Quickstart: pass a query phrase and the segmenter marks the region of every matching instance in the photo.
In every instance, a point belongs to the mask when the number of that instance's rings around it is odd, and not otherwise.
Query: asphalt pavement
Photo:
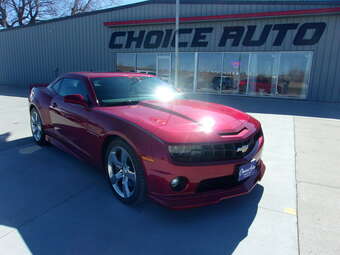
[[[338,240],[340,233],[340,186],[339,169],[340,109],[339,104],[302,103],[297,101],[288,102],[262,99],[241,98],[237,100],[233,97],[206,97],[200,99],[228,104],[249,112],[261,121],[265,135],[265,145],[263,157],[267,167],[267,172],[262,182],[248,195],[223,201],[219,204],[200,208],[178,211],[169,210],[149,201],[137,208],[131,208],[120,203],[112,197],[110,189],[103,176],[99,171],[52,146],[40,147],[34,144],[30,134],[26,92],[0,86],[0,254],[12,255],[33,254],[43,255],[50,254],[158,254],[248,254],[252,253],[264,255],[282,254],[286,255],[301,254],[340,254],[340,244]],[[297,108],[298,116],[293,114],[294,104]]]

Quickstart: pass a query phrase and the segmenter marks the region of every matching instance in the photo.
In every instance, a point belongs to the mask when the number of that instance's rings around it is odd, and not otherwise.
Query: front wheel
[[[30,113],[30,123],[31,127],[32,135],[36,143],[40,145],[46,145],[45,134],[43,130],[43,127],[41,118],[36,108],[32,108],[31,112]]]
[[[107,151],[105,161],[106,174],[113,192],[114,196],[124,203],[129,204],[138,204],[144,201],[146,190],[146,184],[143,166],[133,149],[125,142],[119,139],[116,139],[109,144]]]

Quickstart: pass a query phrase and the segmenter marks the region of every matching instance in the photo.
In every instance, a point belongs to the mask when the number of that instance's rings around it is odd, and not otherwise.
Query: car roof
[[[73,73],[68,73],[63,76],[67,76],[71,75],[81,76],[87,78],[91,78],[110,77],[154,77],[154,75],[138,73],[128,72],[71,72]]]

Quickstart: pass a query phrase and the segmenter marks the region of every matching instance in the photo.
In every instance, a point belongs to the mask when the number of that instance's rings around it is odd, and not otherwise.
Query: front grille
[[[199,184],[197,188],[197,192],[205,192],[214,190],[218,190],[229,189],[239,185],[245,182],[247,179],[244,180],[240,182],[237,181],[235,176],[231,175],[233,176],[226,176],[212,179],[208,179],[201,182]]]
[[[237,177],[239,173],[238,172],[240,171],[236,170],[233,175],[225,176],[214,178],[204,180],[199,183],[197,187],[196,192],[204,192],[216,190],[226,190],[240,185],[252,178],[254,178],[254,183],[258,179],[251,176],[241,181],[238,181]],[[257,168],[259,169],[260,165],[259,166],[259,161],[257,164]],[[257,172],[256,176],[258,176],[259,172],[259,170]]]
[[[222,144],[203,144],[196,147],[198,148],[193,147],[191,151],[183,154],[179,153],[173,154],[171,156],[173,160],[177,162],[188,163],[194,163],[215,162],[231,160],[238,160],[244,158],[248,153],[252,151],[258,139],[263,135],[261,130],[254,135],[245,141],[232,143]]]

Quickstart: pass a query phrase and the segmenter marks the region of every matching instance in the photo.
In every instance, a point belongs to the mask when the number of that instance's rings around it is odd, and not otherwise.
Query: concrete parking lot
[[[265,135],[265,148],[263,157],[267,166],[267,172],[262,182],[248,195],[227,200],[217,205],[181,211],[173,211],[159,206],[152,201],[148,201],[142,206],[135,208],[124,206],[113,198],[110,190],[101,173],[88,165],[51,146],[45,147],[36,146],[31,138],[27,105],[26,91],[0,86],[0,254],[10,255],[33,254],[149,254],[248,254],[252,253],[264,255],[327,254],[333,255],[340,254],[340,166],[340,105],[252,98],[207,96],[195,96],[202,100],[214,101],[237,107],[252,114],[262,122]]]

